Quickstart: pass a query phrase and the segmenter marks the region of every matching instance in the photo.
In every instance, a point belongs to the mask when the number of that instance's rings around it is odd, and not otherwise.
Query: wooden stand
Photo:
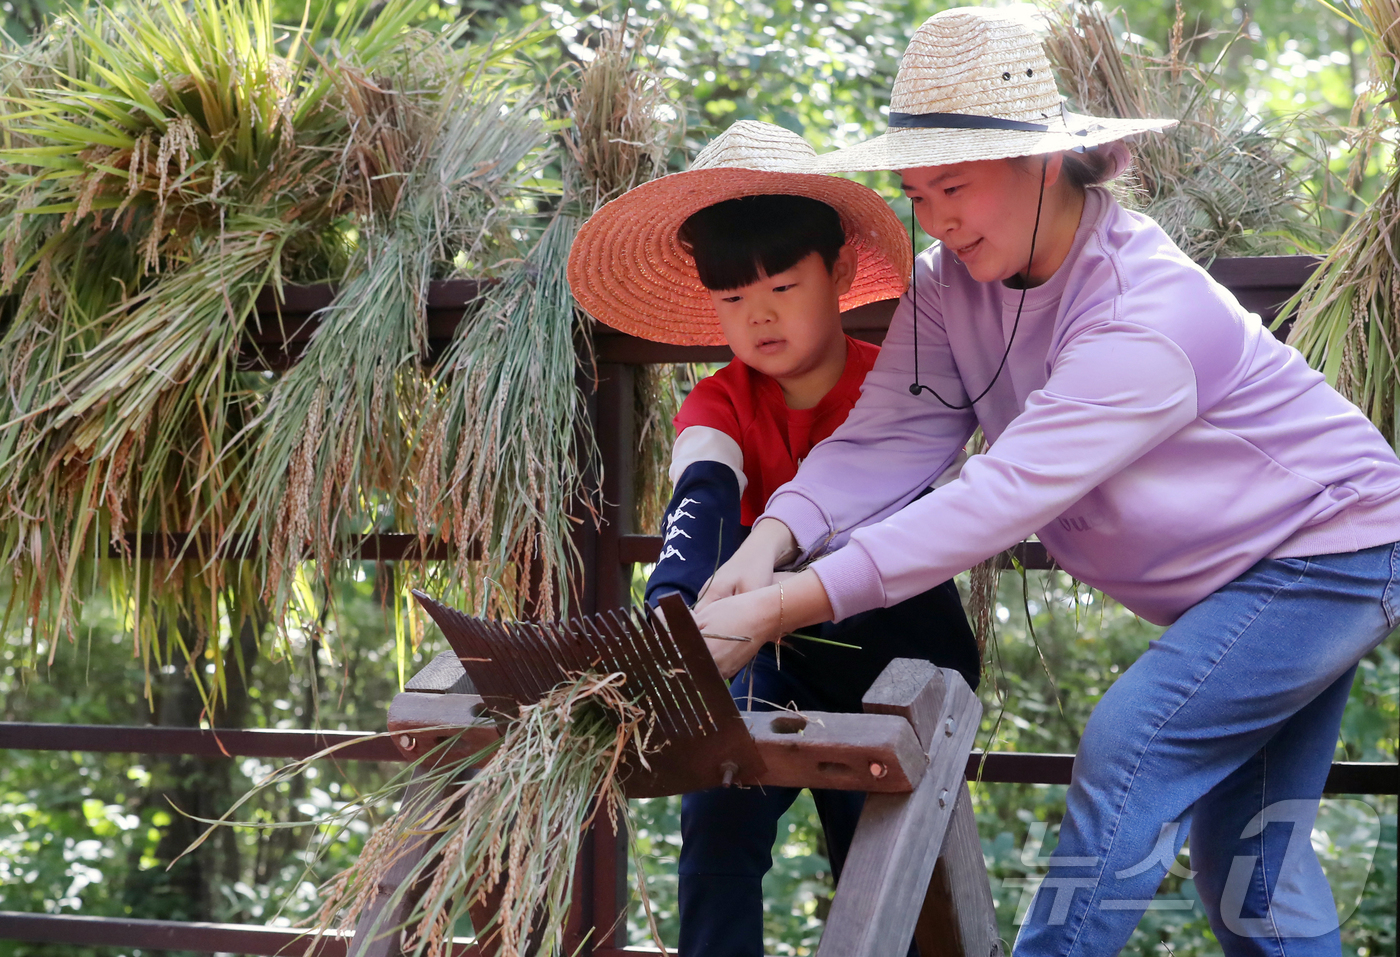
[[[854,716],[808,716],[809,721],[785,724],[766,712],[745,715],[769,769],[763,783],[820,788],[867,779],[869,792],[818,950],[818,957],[904,957],[911,939],[917,939],[921,957],[1002,957],[994,908],[964,772],[981,716],[981,704],[958,673],[921,660],[897,659],[887,667],[862,700],[868,717]],[[479,701],[453,653],[444,653],[412,680],[390,708],[389,729],[405,757],[423,753],[448,734],[441,727],[467,728],[465,753],[472,753],[495,735],[495,723],[475,715]],[[394,900],[396,877],[391,873],[359,923],[347,957],[402,957],[399,929],[413,904],[411,889]],[[875,715],[900,717],[901,737],[894,736],[886,719]],[[395,870],[406,872],[416,859]]]

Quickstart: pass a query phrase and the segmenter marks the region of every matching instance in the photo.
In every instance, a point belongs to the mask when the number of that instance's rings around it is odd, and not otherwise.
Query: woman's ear
[[[1055,152],[1044,155],[1045,169],[1045,186],[1048,188],[1057,182],[1063,169],[1064,157],[1064,152]]]
[[[850,290],[857,272],[858,257],[855,249],[849,242],[842,245],[835,260],[832,265],[831,272],[834,286],[838,297],[844,295]]]

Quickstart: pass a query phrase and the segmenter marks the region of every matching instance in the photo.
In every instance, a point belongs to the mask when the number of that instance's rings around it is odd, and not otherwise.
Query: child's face
[[[1006,281],[1026,269],[1034,229],[1041,182],[1041,164],[1037,158],[1030,160],[990,160],[902,170],[902,188],[912,201],[916,216],[923,229],[957,257],[975,280],[983,282]],[[1057,180],[1062,157],[1058,154],[1050,154],[1045,173],[1047,188]],[[1046,223],[1042,223],[1041,236],[1037,242],[1037,260],[1042,259]],[[1033,279],[1043,278],[1032,269]]]
[[[839,299],[850,288],[855,272],[856,255],[850,246],[844,246],[829,272],[820,254],[814,251],[787,270],[737,289],[709,291],[725,337],[736,356],[750,367],[779,380],[801,376],[830,359],[831,350],[842,344]]]

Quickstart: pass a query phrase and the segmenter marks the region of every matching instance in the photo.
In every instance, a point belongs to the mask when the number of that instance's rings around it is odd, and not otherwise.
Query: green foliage
[[[815,954],[834,889],[819,818],[809,793],[805,790],[777,823],[778,841],[773,851],[773,867],[764,879],[764,954],[797,957]],[[663,943],[674,950],[680,929],[677,902],[677,865],[680,848],[680,797],[672,797],[631,801],[631,817],[652,906]],[[632,945],[647,946],[651,940],[640,901],[633,900],[629,914],[629,938]],[[629,869],[629,884],[635,877],[635,862]]]
[[[182,821],[160,797],[168,793],[190,810],[199,794],[216,814],[271,768],[254,761],[205,766],[162,759],[7,751],[0,802],[0,909],[256,921],[309,915],[317,905],[303,873],[308,829],[250,832],[204,847],[184,872],[163,869],[183,844]],[[915,23],[951,3],[874,5],[862,0],[770,0],[756,7],[725,0],[651,2],[629,13],[633,27],[657,23],[646,50],[675,85],[695,144],[739,118],[778,121],[824,150],[877,132],[899,55]],[[226,684],[228,723],[250,726],[377,728],[402,673],[411,673],[430,656],[406,639],[407,619],[389,598],[400,590],[390,568],[355,565],[334,581],[298,580],[311,610],[285,632],[293,656],[272,661],[257,655],[258,633],[247,644],[228,609],[245,608],[256,619],[259,582],[235,574],[215,616],[223,633],[222,652],[196,658],[208,678]],[[993,749],[1072,751],[1091,706],[1156,632],[1132,616],[1056,576],[1003,576],[1000,636],[983,697],[989,706],[979,745]],[[1267,0],[1230,4],[1185,0],[1184,56],[1197,64],[1221,63],[1221,79],[1252,111],[1299,111],[1350,122],[1355,91],[1368,79],[1365,38],[1346,19],[1316,5]],[[54,665],[23,677],[14,640],[0,646],[0,702],[5,719],[137,724],[153,719],[142,694],[143,668],[130,657],[127,610],[111,611],[98,592],[86,600],[79,644],[60,646],[58,634],[33,639],[38,661],[55,652]],[[1032,854],[1037,833],[1051,846],[1064,803],[1061,788],[983,784],[975,788],[975,804],[1004,937],[1012,939],[1026,880],[1043,873]],[[1340,891],[1357,886],[1357,850],[1378,843],[1359,909],[1343,928],[1346,951],[1362,957],[1395,953],[1395,801],[1367,798],[1380,815],[1379,834],[1356,804],[1328,807],[1323,853],[1341,862],[1333,878]],[[805,795],[779,825],[783,837],[767,885],[765,931],[771,953],[811,953],[830,892],[814,811]],[[619,18],[623,8],[576,0],[533,4],[471,0],[460,5],[423,3],[412,16],[432,32],[471,10],[477,38],[544,19],[559,31],[540,33],[525,46],[540,78],[592,52],[591,30]],[[1400,659],[1393,639],[1362,662],[1338,753],[1350,760],[1394,760],[1400,708]],[[270,792],[256,812],[275,822],[337,806],[398,770],[353,763],[317,768],[319,778]],[[678,801],[639,803],[638,834],[665,939],[674,941]],[[149,693],[157,722],[196,722],[203,702],[180,667],[178,641],[193,647],[197,632],[168,619],[150,621],[157,664]],[[1200,954],[1217,951],[1197,908],[1189,912],[1151,911],[1128,948],[1131,954]],[[1374,142],[1346,191],[1323,181],[1314,193],[1338,223],[1376,196],[1388,173],[1388,145]],[[345,266],[350,243],[313,242],[258,228],[238,233],[243,242],[286,242],[298,255],[282,258],[288,278],[318,278]],[[74,335],[46,369],[61,368],[88,348],[118,290],[116,284],[76,296]],[[1131,0],[1117,24],[1133,30],[1149,53],[1166,54],[1173,45],[1171,6]],[[248,422],[268,383],[230,378],[223,429],[231,435]],[[344,10],[327,1],[274,0],[269,19],[282,24],[334,23]],[[139,245],[85,262],[134,290],[141,268]],[[172,152],[164,186],[156,176],[150,195],[188,188],[213,167],[209,153],[183,167]],[[35,34],[48,21],[45,0],[0,10],[12,34]],[[320,880],[353,860],[371,825],[364,821],[331,847]],[[0,941],[0,957],[86,957],[95,951]],[[1336,133],[1330,154],[1333,171],[1345,174],[1355,138]],[[249,135],[246,156],[277,147],[277,137]],[[887,176],[870,179],[905,212]],[[206,189],[192,211],[218,215]],[[1191,886],[1172,880],[1163,893],[1191,897]],[[92,233],[83,225],[70,248],[86,250]],[[181,253],[192,261],[208,255],[207,241]],[[139,103],[155,97],[138,86],[124,92]],[[9,64],[25,78],[44,64]],[[189,417],[174,417],[163,428],[187,428]],[[1224,50],[1237,27],[1246,39]],[[66,201],[75,218],[82,193]]]
[[[308,843],[315,829],[228,831],[167,871],[167,866],[204,827],[180,813],[216,816],[278,764],[256,759],[204,760],[118,754],[6,751],[0,790],[0,910],[259,923],[311,917],[320,904],[314,888],[354,861],[371,830],[382,818],[360,819],[328,845],[308,876]],[[231,687],[219,725],[261,728],[316,727],[339,729],[381,728],[388,703],[397,691],[393,610],[379,599],[394,592],[391,572],[365,565],[339,582],[320,629],[291,637],[301,655],[276,662],[250,655],[247,682]],[[196,723],[202,704],[190,678],[174,666],[163,669],[153,682],[154,715],[147,710],[142,671],[119,616],[100,598],[87,602],[80,641],[57,648],[54,665],[35,674],[20,667],[21,652],[11,645],[0,649],[0,720],[131,725]],[[330,813],[401,771],[399,764],[323,761],[303,777],[267,790],[246,812],[257,821],[287,822]],[[2,941],[3,957],[110,957],[114,950]],[[405,662],[410,673],[422,667],[436,649],[426,648]]]

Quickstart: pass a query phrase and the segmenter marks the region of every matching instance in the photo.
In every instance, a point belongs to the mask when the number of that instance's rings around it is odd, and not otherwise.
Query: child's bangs
[[[688,218],[678,231],[681,243],[695,259],[700,280],[706,288],[719,291],[739,288],[789,269],[814,251],[820,254],[829,271],[845,241],[839,215],[831,206],[804,196],[762,195],[732,199],[701,210]]]

